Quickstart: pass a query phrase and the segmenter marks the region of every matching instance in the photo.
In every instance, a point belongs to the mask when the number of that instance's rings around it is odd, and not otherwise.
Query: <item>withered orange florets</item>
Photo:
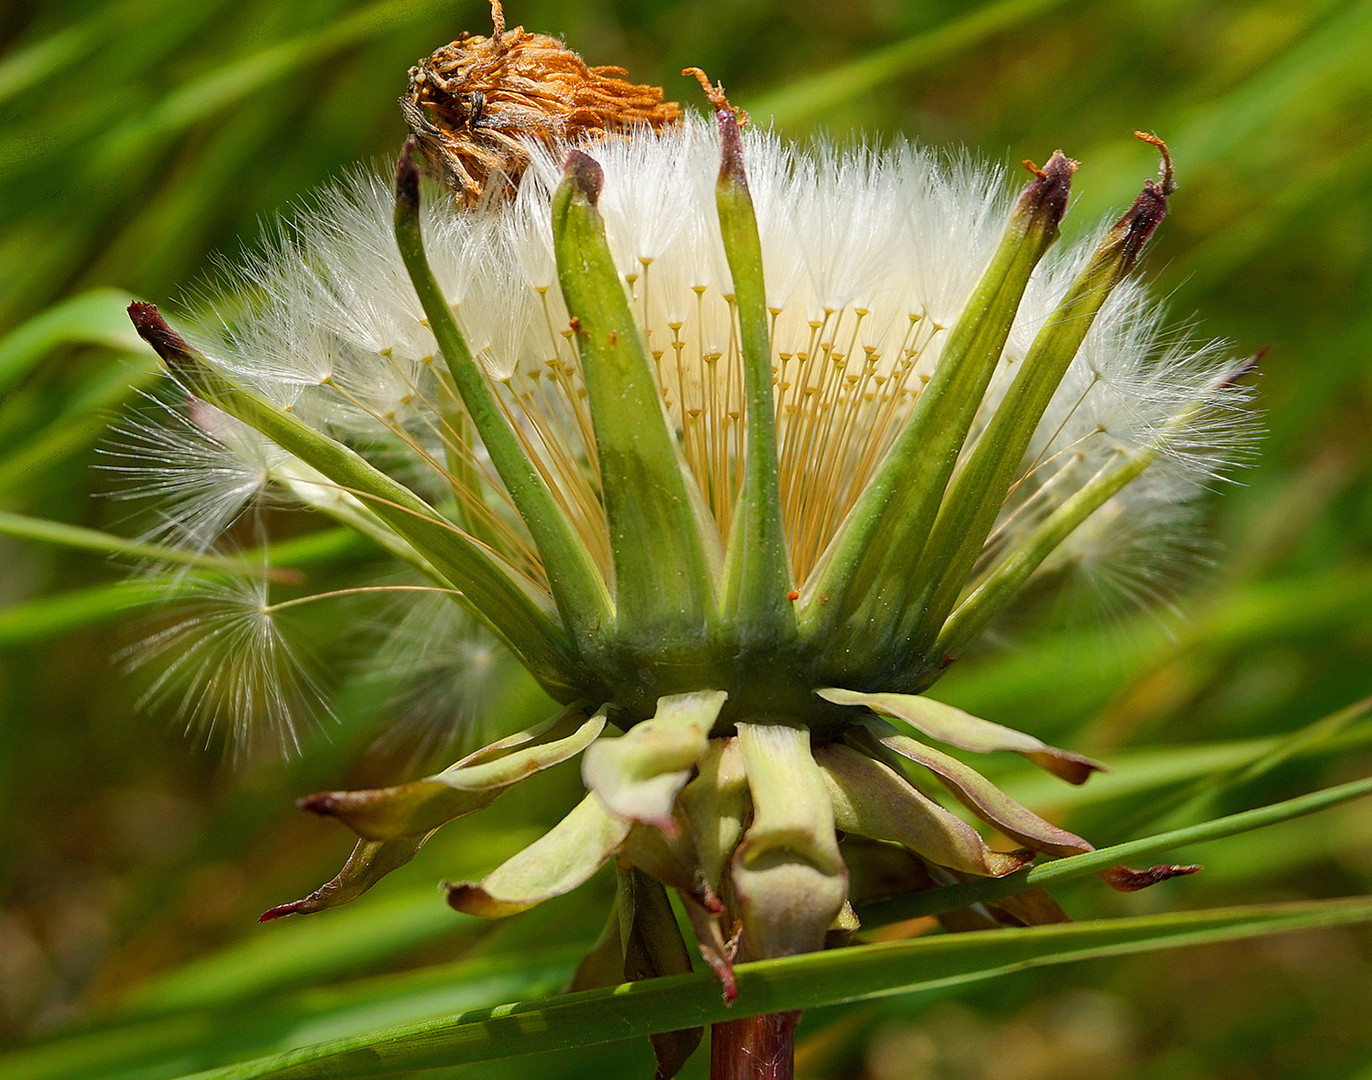
[[[548,144],[643,126],[656,130],[680,122],[681,110],[675,102],[666,102],[661,88],[627,82],[624,68],[587,66],[579,56],[551,37],[527,32],[521,27],[506,31],[499,2],[492,2],[494,30],[490,38],[465,34],[410,69],[408,90],[401,102],[404,118],[424,152],[459,199],[470,206],[479,201],[495,178],[517,179],[530,160],[522,140],[534,139]]]

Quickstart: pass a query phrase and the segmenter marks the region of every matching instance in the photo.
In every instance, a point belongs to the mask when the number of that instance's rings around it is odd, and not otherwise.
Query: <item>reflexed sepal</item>
[[[978,876],[955,873],[944,868],[931,866],[904,848],[848,834],[840,845],[850,874],[849,901],[857,909],[887,898],[931,891],[956,882],[977,880]],[[935,916],[947,931],[985,929],[1001,926],[1032,926],[1071,921],[1044,889],[1030,889],[1021,893],[982,902],[974,906],[939,913]]]
[[[689,954],[666,893],[660,883],[636,868],[618,870],[617,907],[623,954],[623,975],[626,980],[633,981],[690,973],[692,968]],[[650,1036],[657,1065],[655,1080],[668,1080],[676,1075],[700,1043],[704,1029],[693,1027]]]
[[[616,900],[604,930],[577,970],[568,989],[572,992],[596,989],[640,980],[691,973],[691,958],[662,883],[634,867],[617,866]],[[649,1036],[657,1063],[656,1080],[671,1080],[702,1041],[703,1029],[696,1027]]]
[[[604,711],[588,718],[584,707],[574,706],[541,726],[512,735],[474,753],[434,776],[394,787],[359,791],[324,792],[300,799],[298,806],[320,815],[337,818],[367,840],[383,840],[426,833],[454,819],[486,806],[516,782],[575,756],[592,743],[606,724]]]
[[[588,794],[561,822],[477,883],[446,884],[448,902],[455,910],[485,918],[498,918],[511,915],[568,892],[585,882],[624,843],[632,823],[610,813],[595,794]]]
[[[402,838],[385,841],[359,841],[338,875],[305,898],[272,908],[259,917],[259,921],[269,921],[289,915],[311,913],[347,903],[361,895],[387,874],[409,862],[432,834],[432,830],[423,836]]]
[[[1023,926],[1052,925],[1070,922],[1071,919],[1046,890],[1032,889],[1026,892],[1002,898],[985,906],[998,915],[1002,924]]]
[[[846,898],[847,873],[838,849],[833,813],[825,780],[811,754],[809,729],[784,725],[738,723],[737,731],[754,810],[753,820],[734,854],[732,876],[743,926],[743,955],[749,959],[770,958],[817,951]]]
[[[836,826],[846,833],[898,843],[931,864],[984,877],[999,877],[1022,868],[1033,857],[1028,853],[1006,853],[990,850],[971,826],[918,791],[890,767],[846,746],[833,745],[816,749],[815,757],[826,780]]]
[[[866,717],[861,721],[856,738],[870,749],[883,749],[928,768],[962,804],[984,821],[1033,850],[1056,856],[1068,856],[1094,850],[1089,842],[1046,821],[1003,792],[994,784],[961,761],[908,737],[877,717]]]
[[[921,695],[886,693],[864,693],[834,688],[816,690],[819,696],[835,704],[847,706],[864,706],[882,715],[902,721],[930,737],[958,748],[975,752],[1008,751],[1019,753],[1040,767],[1073,784],[1083,784],[1093,772],[1105,770],[1105,766],[1088,758],[1050,746],[1033,736],[977,717],[964,711]]]
[[[732,1001],[738,991],[732,967],[738,956],[741,927],[731,922],[726,924],[724,917],[733,895],[733,880],[727,872],[752,810],[742,750],[736,737],[712,739],[706,755],[698,762],[696,775],[679,794],[678,809],[691,845],[695,872],[715,899],[713,905],[696,898],[705,891],[699,886],[684,895],[686,911],[696,934],[700,952],[720,980],[726,1001]]]
[[[678,828],[672,815],[675,798],[690,778],[692,769],[709,748],[709,733],[728,694],[722,690],[661,696],[654,716],[633,726],[621,737],[600,739],[588,747],[582,761],[582,777],[588,789],[595,792],[613,813],[631,820],[651,824],[672,835]]]

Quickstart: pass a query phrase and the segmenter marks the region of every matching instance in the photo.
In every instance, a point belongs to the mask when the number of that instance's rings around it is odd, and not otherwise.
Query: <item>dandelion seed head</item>
[[[794,579],[801,586],[814,572],[939,365],[953,327],[997,248],[1018,181],[962,156],[948,159],[911,145],[792,145],[770,131],[747,129],[743,136],[750,195],[757,215],[771,336],[781,507]],[[533,543],[471,430],[395,244],[391,186],[361,170],[322,192],[236,273],[228,302],[208,311],[197,343],[227,375],[360,453],[436,505],[457,504],[466,528],[537,584],[545,580]],[[1222,384],[1231,360],[1223,343],[1199,343],[1167,326],[1165,314],[1138,282],[1117,287],[1087,334],[1037,427],[967,588],[1110,463],[1149,447],[1160,447],[1160,463],[1108,502],[1040,571],[1040,579],[1063,578],[1066,565],[1118,597],[1147,598],[1191,556],[1195,498],[1243,458],[1251,432],[1243,395]],[[715,197],[720,152],[713,123],[691,117],[678,126],[583,142],[605,173],[597,209],[658,381],[665,414],[722,538],[728,537],[742,478],[745,426],[741,352]],[[607,582],[614,576],[591,417],[553,255],[550,199],[562,176],[566,145],[529,141],[526,167],[510,192],[464,207],[442,197],[422,199],[422,229],[432,271],[517,437]],[[1008,392],[1030,348],[1105,234],[1104,225],[1083,241],[1051,251],[1032,274],[963,452],[963,462]],[[311,506],[367,508],[289,455],[279,454],[251,474]],[[231,519],[239,485],[184,489],[176,514],[207,539]]]
[[[191,579],[179,583],[176,596],[183,601],[175,621],[124,651],[121,657],[128,670],[149,669],[154,674],[139,703],[140,708],[168,711],[207,746],[222,741],[238,760],[246,760],[267,749],[289,756],[299,751],[304,728],[327,713],[325,697],[309,653],[289,637],[269,602],[264,578],[242,578],[215,581]]]
[[[1014,751],[1073,784],[1104,766],[923,696],[945,667],[1023,592],[1088,593],[1097,610],[1155,599],[1204,553],[1191,539],[1198,494],[1242,456],[1246,420],[1226,350],[1173,331],[1141,285],[1121,282],[1166,209],[1170,160],[1132,207],[1083,243],[1053,249],[1076,164],[1058,151],[1016,195],[1004,173],[903,145],[788,144],[771,131],[740,131],[722,90],[705,86],[720,132],[606,69],[591,69],[553,40],[509,31],[494,0],[492,38],[463,37],[414,69],[395,193],[362,172],[327,190],[244,267],[194,350],[147,303],[130,306],[135,325],[185,384],[299,455],[267,454],[212,414],[190,414],[191,433],[227,453],[243,442],[256,487],[286,492],[379,543],[412,577],[270,602],[265,581],[198,583],[193,612],[146,643],[162,659],[147,694],[196,724],[291,749],[319,686],[282,620],[309,600],[395,596],[378,615],[345,620],[370,649],[366,673],[392,694],[385,748],[423,757],[478,730],[516,658],[565,709],[542,726],[506,736],[427,779],[374,791],[322,793],[301,806],[345,821],[367,842],[329,885],[264,917],[313,911],[351,899],[411,856],[437,826],[486,804],[521,779],[580,754],[587,797],[553,830],[481,882],[449,885],[448,903],[470,915],[508,915],[576,886],[612,857],[680,890],[706,959],[732,995],[734,962],[821,949],[834,925],[854,926],[848,856],[865,841],[905,849],[907,890],[1013,873],[1035,857],[1086,853],[1092,845],[1040,818],[924,737],[969,752]],[[1051,900],[1001,899],[972,913],[981,923],[1062,921]],[[972,825],[922,789],[936,783],[1021,849],[994,851]],[[586,127],[551,86],[610,101]],[[221,487],[203,530],[243,504],[243,482]],[[415,147],[423,147],[449,190],[422,194]],[[1126,885],[1189,871],[1166,867],[1121,876]]]
[[[151,501],[157,519],[139,535],[139,540],[208,552],[250,506],[290,501],[272,487],[273,474],[289,456],[256,432],[207,403],[185,398],[174,386],[169,393],[143,393],[139,409],[124,416],[100,450],[103,460],[98,467],[114,479],[116,486],[109,496],[119,501]]]

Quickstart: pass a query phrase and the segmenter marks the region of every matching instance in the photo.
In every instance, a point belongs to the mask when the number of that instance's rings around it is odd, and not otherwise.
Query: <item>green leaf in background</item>
[[[1208,510],[1217,542],[1200,577],[1176,566],[1181,616],[1131,614],[1129,582],[1107,566],[1044,624],[998,628],[1000,643],[954,664],[937,688],[941,700],[1107,762],[1113,770],[1071,790],[1006,758],[987,773],[1035,811],[1099,844],[1145,837],[1112,858],[1205,841],[1206,872],[1134,898],[1107,893],[1069,859],[1034,869],[1082,924],[992,936],[917,940],[744,971],[744,994],[917,992],[865,1005],[812,1011],[802,1027],[825,1052],[810,1073],[883,1079],[881,1045],[938,1046],[939,1022],[977,1032],[958,1062],[1030,1040],[1046,1075],[1182,1080],[1239,1074],[1273,1080],[1372,1079],[1372,1030],[1351,1020],[1372,1011],[1372,953],[1365,927],[1209,951],[1199,964],[1126,951],[1364,917],[1355,905],[1092,921],[1102,914],[1372,892],[1372,803],[1350,799],[1325,817],[1286,818],[1291,810],[1345,797],[1372,769],[1372,725],[1348,710],[1372,691],[1372,368],[1372,247],[1366,210],[1372,185],[1372,3],[1365,1],[934,0],[821,7],[717,0],[511,0],[509,24],[562,35],[593,64],[621,64],[682,102],[697,100],[679,69],[699,64],[764,126],[886,141],[900,136],[1009,164],[1057,145],[1082,162],[1069,230],[1123,208],[1156,161],[1130,134],[1154,130],[1174,148],[1181,187],[1142,272],[1203,337],[1231,337],[1236,356],[1270,346],[1258,384],[1269,431],[1257,465]],[[38,527],[45,537],[0,539],[0,1034],[0,1075],[52,1080],[167,1080],[187,1074],[259,1075],[249,1060],[290,1051],[301,1076],[325,1067],[306,1047],[344,1038],[361,1061],[407,1023],[405,1051],[489,1054],[604,1037],[715,1013],[719,989],[707,979],[550,1000],[603,920],[605,893],[554,901],[498,927],[479,929],[447,908],[430,884],[445,873],[479,877],[544,830],[581,796],[574,777],[539,777],[539,795],[496,803],[489,832],[435,847],[354,906],[296,926],[256,927],[258,912],[331,874],[343,839],[291,807],[304,791],[414,779],[390,712],[373,688],[354,684],[335,726],[305,760],[229,770],[132,708],[139,691],[110,661],[174,576],[125,583],[92,535]],[[108,500],[93,500],[92,450],[151,370],[122,320],[129,293],[161,301],[213,292],[215,252],[233,255],[279,213],[305,213],[306,193],[353,163],[395,155],[404,133],[394,105],[409,65],[464,30],[489,30],[486,2],[43,0],[0,12],[0,501],[6,511],[108,536],[132,534]],[[329,530],[272,544],[271,566],[304,572],[312,588],[365,579],[376,570],[370,545]],[[1127,1044],[1104,1065],[1045,1033],[1045,1019],[1076,990],[1110,1003]],[[511,731],[547,714],[535,688],[474,691]],[[608,1047],[540,1061],[558,1077],[605,1076],[622,1058]],[[1110,963],[1038,973],[1046,962],[1107,953]],[[1269,830],[1218,838],[1237,824],[1281,820]]]

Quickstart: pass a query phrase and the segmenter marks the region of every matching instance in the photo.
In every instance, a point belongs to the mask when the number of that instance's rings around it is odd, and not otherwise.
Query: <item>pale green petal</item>
[[[833,813],[824,779],[811,754],[809,730],[784,725],[739,723],[737,729],[755,816],[735,854],[732,877],[744,928],[744,952],[747,958],[769,958],[819,950],[846,897],[847,873],[838,850]]]
[[[636,724],[622,737],[600,739],[587,749],[582,762],[582,777],[588,789],[597,793],[611,811],[627,819],[654,825],[670,833],[677,829],[672,816],[675,799],[690,778],[692,769],[709,747],[709,733],[727,696],[725,691],[705,691],[660,697],[654,717]]]
[[[724,873],[743,834],[745,823],[752,812],[742,750],[736,737],[711,740],[708,751],[698,762],[696,775],[680,793],[679,806],[695,851],[695,857],[711,888],[718,892],[724,889]]]
[[[1083,783],[1095,771],[1104,770],[1103,765],[1088,758],[1047,745],[1032,735],[979,718],[954,707],[924,696],[890,693],[864,693],[834,688],[816,690],[819,696],[833,703],[848,706],[864,706],[882,715],[902,721],[933,738],[959,748],[975,752],[1010,751],[1019,753],[1046,770],[1073,784]]]
[[[702,903],[712,903],[713,894],[706,884],[703,874],[695,874],[691,859],[686,855],[685,837],[679,835],[670,840],[662,830],[650,825],[634,824],[617,852],[621,858],[649,874],[665,885],[679,890]]]
[[[420,837],[405,837],[381,842],[360,840],[337,876],[303,899],[277,906],[264,913],[258,921],[268,921],[288,915],[312,913],[347,903],[361,895],[387,874],[410,861],[431,835],[432,831]]]
[[[832,745],[814,751],[826,781],[836,823],[843,832],[898,843],[933,864],[976,875],[998,877],[1023,867],[1027,860],[1024,856],[990,851],[972,827],[922,794],[890,767],[846,746]]]
[[[482,749],[432,777],[391,788],[321,793],[300,800],[301,807],[323,816],[337,817],[366,840],[383,840],[426,833],[447,822],[488,805],[514,783],[572,757],[590,745],[605,726],[604,711],[587,718],[585,707],[575,706],[541,726],[518,733]]]
[[[874,748],[882,747],[929,769],[973,813],[1005,834],[1037,851],[1060,856],[1079,854],[1094,849],[1089,842],[1049,823],[1009,796],[972,768],[950,756],[910,738],[875,716],[863,719],[860,727],[861,735]]]
[[[521,912],[545,900],[565,894],[586,881],[624,843],[632,824],[610,813],[592,792],[549,832],[476,883],[447,884],[448,902],[457,910],[484,918],[497,918]]]

